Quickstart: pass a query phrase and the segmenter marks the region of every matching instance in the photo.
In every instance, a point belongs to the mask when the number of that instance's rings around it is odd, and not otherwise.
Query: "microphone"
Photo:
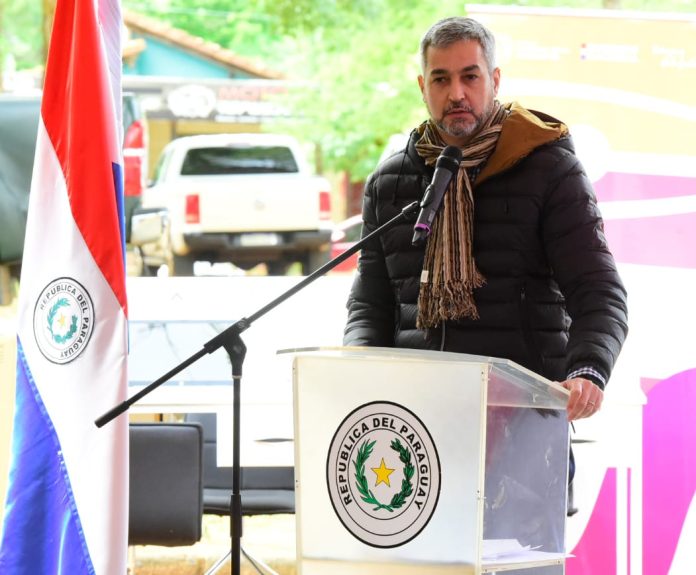
[[[430,234],[432,223],[439,209],[446,191],[453,176],[458,172],[462,154],[458,147],[450,145],[444,148],[437,160],[433,177],[425,192],[420,204],[421,209],[414,227],[412,245],[421,246]]]

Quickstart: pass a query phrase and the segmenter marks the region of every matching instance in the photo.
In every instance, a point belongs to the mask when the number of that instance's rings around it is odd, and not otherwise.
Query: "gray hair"
[[[437,22],[426,32],[421,41],[420,46],[421,65],[424,72],[426,67],[426,52],[429,47],[444,48],[460,40],[475,40],[480,44],[488,67],[489,74],[492,74],[495,67],[495,39],[493,35],[487,28],[477,21],[470,18],[460,17],[450,17]]]

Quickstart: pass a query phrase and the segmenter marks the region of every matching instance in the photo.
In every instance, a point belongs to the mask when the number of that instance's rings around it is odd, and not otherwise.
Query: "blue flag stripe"
[[[38,574],[73,575],[77,573],[95,573],[88,551],[57,434],[38,391],[18,337],[17,353],[16,407],[12,448],[13,455],[0,552],[0,573],[16,575],[34,575]]]

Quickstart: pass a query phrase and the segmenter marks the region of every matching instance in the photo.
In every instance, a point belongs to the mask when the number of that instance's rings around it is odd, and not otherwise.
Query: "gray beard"
[[[435,122],[436,126],[444,133],[457,138],[464,137],[469,137],[478,132],[484,124],[490,117],[492,113],[494,105],[494,101],[492,99],[480,115],[473,114],[476,121],[473,124],[456,121],[448,125],[450,126],[445,125],[444,118]]]

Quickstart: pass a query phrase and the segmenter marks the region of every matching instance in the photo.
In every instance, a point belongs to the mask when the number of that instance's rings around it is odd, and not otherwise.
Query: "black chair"
[[[129,427],[130,447],[130,495],[129,518],[129,545],[151,545],[174,546],[190,545],[200,540],[202,534],[203,496],[203,430],[201,425],[196,423],[131,423]]]
[[[240,471],[241,477],[240,491],[242,500],[242,515],[252,515],[290,513],[295,513],[294,470],[293,466],[280,466],[278,467],[242,467]],[[185,416],[186,421],[198,423],[202,426],[204,439],[203,452],[203,511],[208,514],[230,515],[230,498],[232,490],[232,467],[217,467],[217,446],[216,413],[190,413]]]

